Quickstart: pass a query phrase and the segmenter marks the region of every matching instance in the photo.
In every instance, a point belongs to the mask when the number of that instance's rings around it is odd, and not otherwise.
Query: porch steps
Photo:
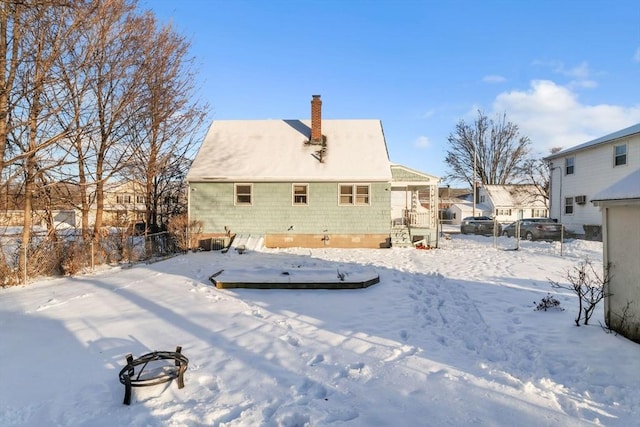
[[[391,230],[391,247],[412,247],[411,238],[409,228],[405,225],[394,225]]]

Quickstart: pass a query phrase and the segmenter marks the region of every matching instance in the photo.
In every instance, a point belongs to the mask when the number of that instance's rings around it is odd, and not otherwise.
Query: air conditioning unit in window
[[[585,195],[575,196],[575,203],[579,205],[584,205],[586,202],[586,197]]]

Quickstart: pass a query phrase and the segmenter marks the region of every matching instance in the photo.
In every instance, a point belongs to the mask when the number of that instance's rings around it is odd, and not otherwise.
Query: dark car
[[[503,228],[502,233],[503,236],[512,237],[516,237],[517,226],[519,226],[519,236],[527,240],[560,240],[563,232],[563,226],[550,218],[525,218],[510,224]]]
[[[470,217],[466,217],[462,220],[460,228],[461,234],[469,234],[494,235],[494,226],[497,227],[497,234],[501,233],[500,232],[500,224],[495,222],[493,218],[486,216],[474,216]]]

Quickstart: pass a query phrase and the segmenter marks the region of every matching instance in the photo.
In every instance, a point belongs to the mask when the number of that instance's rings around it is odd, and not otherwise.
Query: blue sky
[[[479,108],[491,117],[505,113],[533,143],[533,155],[547,155],[551,147],[569,147],[640,122],[640,3],[636,0],[524,0],[500,1],[268,0],[140,0],[140,7],[153,10],[162,22],[172,22],[178,31],[190,38],[198,67],[200,95],[211,107],[210,119],[309,119],[311,94],[322,95],[324,119],[381,119],[391,160],[436,176],[446,175],[447,138],[460,120],[473,121]]]

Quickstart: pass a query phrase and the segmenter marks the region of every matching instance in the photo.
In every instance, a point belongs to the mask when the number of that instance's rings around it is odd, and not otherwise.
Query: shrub
[[[555,310],[564,311],[564,308],[560,308],[560,301],[550,294],[547,294],[547,296],[542,298],[538,303],[534,302],[534,304],[537,304],[535,310],[540,311],[545,311],[554,309]]]
[[[576,326],[580,326],[581,319],[587,325],[598,303],[606,296],[605,291],[611,278],[610,274],[611,264],[606,265],[602,274],[599,274],[590,259],[586,259],[567,272],[567,276],[568,284],[558,282],[550,280],[551,286],[557,289],[571,290],[578,298],[578,313],[575,320]]]
[[[185,252],[192,248],[196,248],[198,245],[198,241],[202,232],[203,226],[202,221],[194,220],[189,221],[187,214],[171,217],[168,222],[168,231],[172,236],[178,247],[181,251]]]

